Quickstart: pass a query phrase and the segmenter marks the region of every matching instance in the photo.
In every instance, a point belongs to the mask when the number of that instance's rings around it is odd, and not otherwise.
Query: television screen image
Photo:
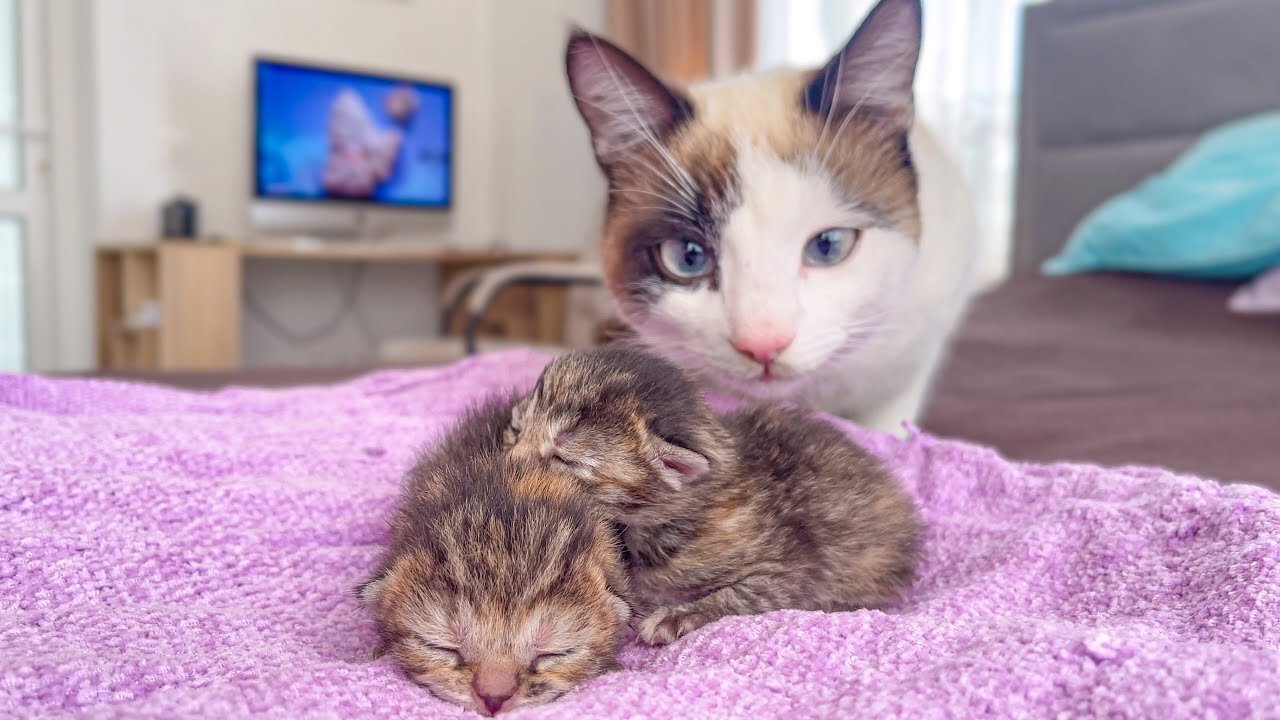
[[[265,199],[363,202],[415,207],[444,208],[452,204],[452,89],[445,85],[258,59],[256,63],[256,196]]]

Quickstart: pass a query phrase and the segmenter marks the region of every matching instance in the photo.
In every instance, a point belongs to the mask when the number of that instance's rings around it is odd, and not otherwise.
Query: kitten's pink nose
[[[483,668],[473,677],[472,684],[473,690],[491,716],[496,714],[502,707],[515,693],[517,689],[517,678],[513,673],[497,671],[491,671]]]
[[[497,696],[485,695],[479,695],[485,707],[491,715],[497,714],[505,702],[511,698],[511,694]]]
[[[767,366],[775,360],[794,341],[794,335],[787,333],[766,333],[758,335],[750,335],[732,338],[731,343],[737,352],[759,364]]]

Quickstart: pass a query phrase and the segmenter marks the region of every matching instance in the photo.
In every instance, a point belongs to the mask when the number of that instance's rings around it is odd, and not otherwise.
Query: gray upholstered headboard
[[[1025,10],[1014,253],[1014,268],[1019,271],[1032,270],[1061,247],[1076,223],[1101,202],[1162,168],[1207,128],[1248,114],[1280,108],[1280,0],[1057,0]]]

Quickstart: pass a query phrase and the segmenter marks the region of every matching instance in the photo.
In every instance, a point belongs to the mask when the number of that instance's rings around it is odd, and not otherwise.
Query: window
[[[979,281],[992,282],[1005,273],[1012,233],[1013,183],[1015,169],[1017,92],[1022,8],[1035,0],[950,0],[925,3],[923,46],[916,81],[917,116],[933,130],[965,172],[974,196],[982,248],[990,249],[981,260]],[[762,0],[760,7],[759,66],[817,67],[835,53],[876,0]]]

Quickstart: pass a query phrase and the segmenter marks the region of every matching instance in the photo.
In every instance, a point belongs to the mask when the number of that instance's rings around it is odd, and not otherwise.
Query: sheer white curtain
[[[1016,140],[1016,102],[1022,7],[1040,0],[925,0],[924,43],[915,86],[919,118],[934,130],[964,170],[974,196],[984,252],[979,273],[984,284],[996,281],[1007,272],[1011,233]],[[876,0],[763,0],[759,6],[758,66],[819,66],[840,47]]]

